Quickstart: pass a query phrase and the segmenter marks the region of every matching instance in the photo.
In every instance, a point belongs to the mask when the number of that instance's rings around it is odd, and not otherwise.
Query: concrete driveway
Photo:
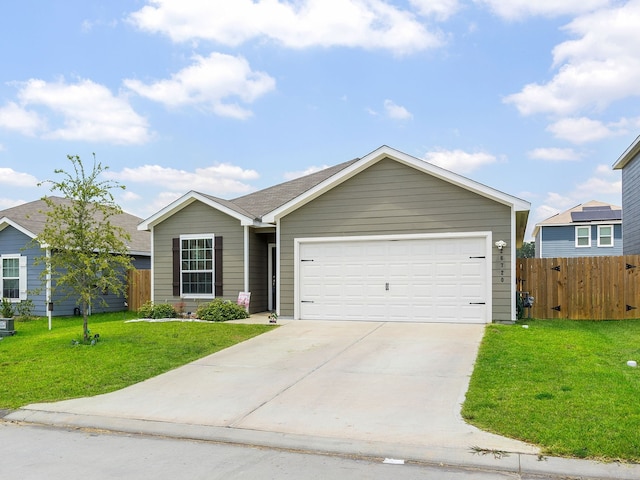
[[[290,448],[378,456],[392,456],[434,461],[447,456],[470,455],[470,448],[534,454],[539,450],[529,445],[478,430],[462,421],[460,410],[484,329],[484,325],[356,322],[290,321],[275,330],[162,375],[110,394],[46,404],[34,404],[12,413],[5,419],[38,423],[156,434]]]

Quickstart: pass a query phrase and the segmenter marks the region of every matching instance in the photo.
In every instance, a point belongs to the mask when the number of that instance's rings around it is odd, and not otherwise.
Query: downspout
[[[151,236],[150,242],[151,240],[151,246],[150,244],[151,249],[150,268],[151,284],[150,286],[151,290],[150,295],[150,299],[153,303],[155,300],[155,293],[154,295],[155,287],[154,273],[155,271],[155,247],[154,249],[155,241],[154,235],[155,229],[153,225],[150,232]]]
[[[511,238],[509,247],[510,251],[511,289],[511,321],[517,321],[516,298],[517,293],[516,274],[516,230],[517,226],[516,221],[516,214],[515,207],[512,206],[512,219]]]
[[[281,255],[280,221],[279,217],[276,221],[276,282],[276,301],[275,310],[278,315],[280,315],[281,289],[281,261],[280,263]]]
[[[52,311],[51,304],[52,306],[51,287],[51,278],[52,280],[50,264],[51,251],[48,247],[46,250],[46,255],[47,259],[46,266],[47,271],[46,276],[46,305],[48,321],[48,330],[51,331],[52,329]]]
[[[245,224],[244,229],[244,291],[249,293],[249,275],[250,271],[249,266],[249,226]]]

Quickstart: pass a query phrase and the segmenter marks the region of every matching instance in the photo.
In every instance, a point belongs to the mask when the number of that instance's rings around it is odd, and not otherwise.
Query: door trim
[[[277,247],[275,243],[268,243],[268,277],[267,281],[268,283],[267,287],[268,297],[268,310],[272,311],[276,310],[277,300],[277,260],[274,265],[274,254],[277,255]],[[276,277],[276,283],[274,287],[273,283],[274,272]]]

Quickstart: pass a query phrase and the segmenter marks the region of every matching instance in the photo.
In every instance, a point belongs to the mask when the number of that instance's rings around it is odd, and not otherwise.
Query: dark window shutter
[[[173,277],[172,281],[173,291],[173,296],[178,297],[181,295],[180,288],[180,249],[180,238],[173,238],[172,241],[173,267]]]
[[[222,267],[223,265],[222,256],[223,238],[218,236],[214,237],[214,259],[215,267],[214,278],[215,286],[214,293],[216,297],[221,297],[223,294],[223,271]]]

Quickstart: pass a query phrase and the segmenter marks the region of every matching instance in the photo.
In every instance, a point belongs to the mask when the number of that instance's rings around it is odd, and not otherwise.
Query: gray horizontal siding
[[[294,274],[293,255],[295,238],[336,236],[491,231],[495,240],[502,239],[510,243],[511,227],[511,208],[386,158],[304,206],[281,219],[281,314],[293,315],[294,291]],[[493,278],[493,320],[511,320],[511,281],[510,245],[503,251],[503,260],[492,258]]]
[[[178,237],[182,234],[212,234],[223,237],[223,298],[236,302],[239,292],[244,290],[244,233],[239,221],[200,202],[196,201],[184,208],[155,227],[153,233],[153,245],[154,249],[153,266],[154,283],[153,296],[153,302],[160,302],[176,303],[182,300],[173,296],[172,285],[173,274],[172,253],[172,239]],[[198,303],[206,301],[185,300],[187,311],[194,311]]]

